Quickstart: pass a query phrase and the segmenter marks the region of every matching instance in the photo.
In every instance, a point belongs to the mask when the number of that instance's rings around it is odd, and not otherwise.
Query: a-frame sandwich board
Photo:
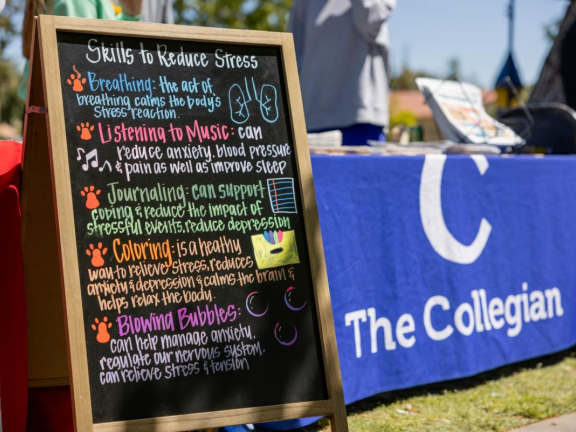
[[[329,415],[333,431],[347,431],[345,406],[292,37],[289,34],[129,23],[42,16],[36,19],[25,125],[22,234],[30,325],[32,386],[64,385],[69,375],[72,393],[74,418],[77,431],[173,431]],[[174,271],[173,260],[180,264],[194,254],[209,256],[212,265],[229,268],[233,262],[230,250],[242,256],[235,263],[241,270],[224,278],[213,270],[202,266],[187,295],[167,296],[157,310],[127,290],[117,290],[115,299],[96,289],[89,279],[114,269],[121,280],[129,265],[149,266],[155,259]],[[157,193],[169,201],[171,191],[188,189],[181,199],[189,214],[169,225],[175,231],[160,237],[137,229],[138,215],[132,219],[130,237],[107,233],[95,220],[101,209],[118,215],[113,204],[119,189],[136,185],[148,194]],[[221,362],[205,356],[197,363],[163,365],[175,353],[166,348],[158,355],[158,338],[190,333],[193,325],[207,342],[198,342],[214,352],[237,350],[234,345],[221,343],[224,330],[255,343]],[[161,135],[170,130],[153,165],[130,166],[110,142],[117,126],[128,132],[114,142],[136,148],[138,139],[151,142],[151,128]],[[118,96],[98,93],[106,83],[116,92],[133,91],[127,99],[114,99],[112,104],[127,104],[132,118],[102,120],[101,113],[78,94],[111,99]],[[191,148],[201,138],[215,141],[198,146],[199,155],[184,176],[168,172],[167,145]],[[138,344],[138,354],[151,362],[116,371],[104,360],[119,352],[119,346]],[[235,208],[245,219],[219,215],[220,219],[203,221],[197,206]],[[258,146],[238,140],[263,133],[285,142],[285,145],[260,151]],[[157,102],[155,109],[132,110],[144,93]],[[184,109],[160,109],[159,105],[180,106],[162,92],[181,99]],[[219,196],[210,193],[215,184],[236,192]],[[232,176],[218,176],[222,167],[241,167]],[[213,120],[210,133],[197,122]],[[145,322],[147,314],[149,327],[143,330],[132,322]],[[190,104],[187,93],[204,93]],[[280,186],[288,188],[288,198],[280,198]],[[171,282],[148,279],[147,286]],[[218,146],[228,146],[216,162]],[[126,204],[134,213],[141,202]],[[133,138],[130,131],[140,131],[140,138]],[[166,226],[166,220],[156,220],[158,226]]]

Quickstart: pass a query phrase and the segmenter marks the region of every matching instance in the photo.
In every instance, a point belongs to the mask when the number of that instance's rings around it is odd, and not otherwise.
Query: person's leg
[[[385,141],[381,126],[378,126],[370,124],[357,124],[344,128],[340,128],[343,136],[343,146],[350,146],[367,145],[367,140],[381,141]]]

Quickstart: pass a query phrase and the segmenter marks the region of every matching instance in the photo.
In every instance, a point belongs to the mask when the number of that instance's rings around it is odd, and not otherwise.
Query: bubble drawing
[[[248,312],[252,315],[256,317],[260,317],[264,316],[267,312],[269,307],[268,302],[264,295],[256,291],[251,293],[247,296],[246,303],[246,307]]]
[[[298,335],[297,329],[294,325],[290,326],[284,326],[279,323],[277,323],[274,330],[274,334],[277,341],[281,344],[285,346],[291,346],[296,342]]]
[[[286,290],[284,297],[285,303],[288,308],[293,311],[297,311],[301,310],[305,307],[307,303],[307,299],[303,297],[301,292],[292,286]]]

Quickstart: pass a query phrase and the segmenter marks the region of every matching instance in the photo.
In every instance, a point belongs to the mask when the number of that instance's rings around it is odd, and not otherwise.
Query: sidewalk
[[[510,432],[576,432],[576,413],[573,413],[562,416],[553,418],[537,423],[532,424],[515,430]]]

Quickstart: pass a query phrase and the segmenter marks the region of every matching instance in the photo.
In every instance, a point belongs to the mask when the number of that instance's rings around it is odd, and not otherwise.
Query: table
[[[560,351],[576,344],[576,157],[565,157],[403,156],[313,155],[312,161],[346,404],[383,392],[470,376],[508,364]],[[302,425],[307,421],[270,425],[274,429]]]
[[[472,375],[507,364],[563,350],[576,344],[576,157],[449,157],[432,155],[425,157],[313,157],[313,164],[344,385],[347,404],[380,392]],[[384,329],[389,337],[387,344],[383,337]]]

